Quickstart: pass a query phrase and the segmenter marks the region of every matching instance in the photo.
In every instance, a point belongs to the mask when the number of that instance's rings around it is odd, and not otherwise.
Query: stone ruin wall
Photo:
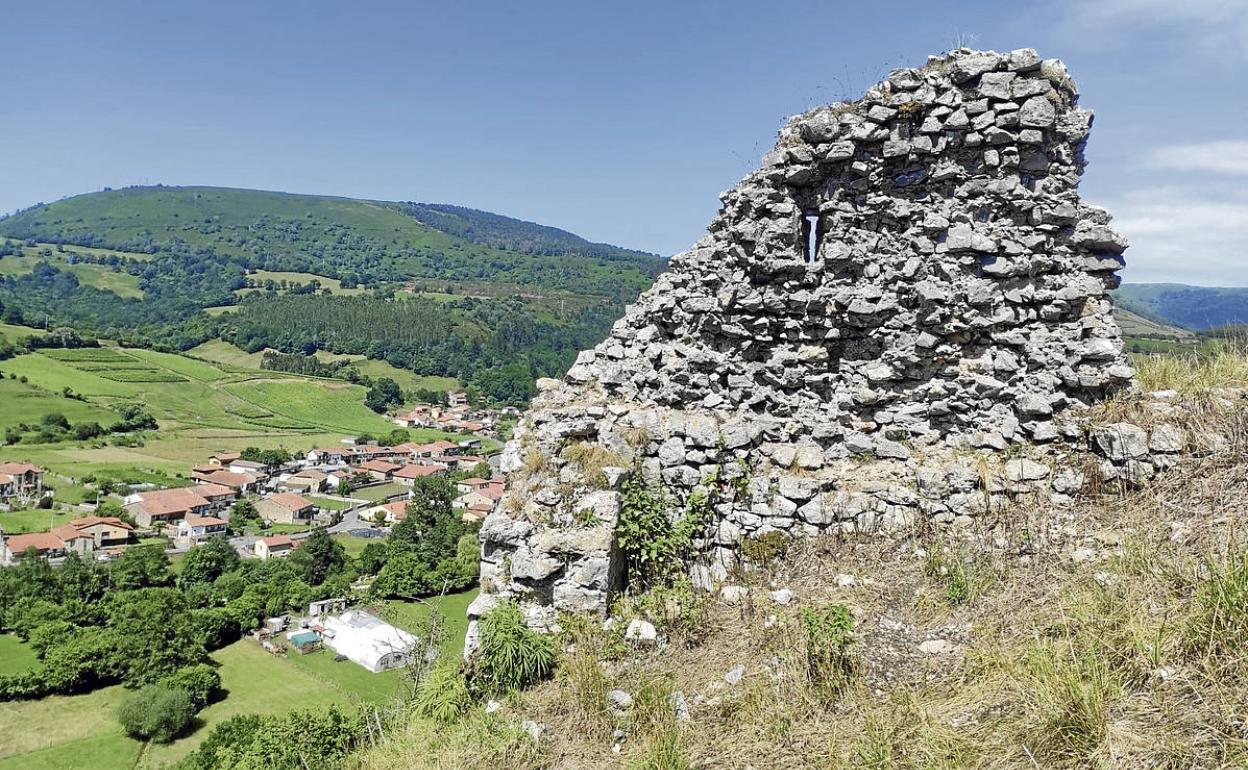
[[[501,596],[521,600],[535,626],[550,625],[557,610],[604,612],[622,577],[613,529],[620,511],[619,481],[634,469],[666,487],[677,503],[714,483],[715,516],[701,544],[708,558],[693,568],[698,582],[710,586],[735,565],[741,540],[772,529],[794,534],[887,528],[927,517],[939,522],[968,521],[998,497],[1036,490],[1061,498],[1084,483],[1085,473],[1071,464],[1015,460],[998,482],[986,482],[973,456],[1025,445],[1059,447],[1089,440],[1066,415],[1129,385],[1132,377],[1107,291],[1117,286],[1126,241],[1109,227],[1108,212],[1079,200],[1078,187],[1093,113],[1079,108],[1076,88],[1062,63],[1026,49],[1005,54],[960,50],[893,73],[856,102],[821,107],[789,120],[759,168],[726,194],[706,237],[672,263],[594,349],[582,352],[562,382],[546,381],[504,455],[509,487],[501,509],[482,526],[482,596],[469,612],[475,619]],[[1154,453],[1171,453],[1175,438],[1131,435],[1091,440],[1106,458],[1101,475],[1144,474]]]

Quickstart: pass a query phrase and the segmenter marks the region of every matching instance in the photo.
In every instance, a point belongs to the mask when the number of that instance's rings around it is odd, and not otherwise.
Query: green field
[[[20,534],[34,532],[43,532],[62,525],[73,519],[83,517],[81,513],[53,510],[28,509],[9,512],[0,511],[0,528],[6,534]]]
[[[187,351],[188,355],[218,364],[259,370],[263,356],[263,352],[249,353],[229,343],[219,339],[212,339]],[[224,307],[232,309],[232,305]]]
[[[0,676],[6,676],[21,673],[34,668],[38,662],[33,651],[12,634],[0,634]]]
[[[344,361],[351,362],[360,373],[373,378],[387,377],[393,379],[405,390],[411,391],[420,388],[443,391],[457,389],[461,386],[455,378],[436,376],[424,376],[404,369],[400,369],[385,361],[369,359],[362,355],[342,355],[320,350],[314,356],[325,363]],[[264,352],[249,353],[223,340],[215,339],[189,350],[187,354],[209,361],[230,366],[259,369]]]
[[[381,501],[393,495],[408,491],[408,487],[392,482],[355,490],[351,494],[352,497],[370,501]]]
[[[358,556],[365,548],[370,543],[383,541],[378,538],[368,538],[356,537],[349,534],[336,534],[331,537],[336,541],[343,545],[347,555],[351,557]]]
[[[0,323],[0,339],[12,341],[16,341],[23,338],[33,336],[44,336],[47,332],[41,329],[24,326]]]
[[[439,391],[448,391],[460,389],[460,383],[455,378],[430,375],[426,376],[396,367],[386,361],[366,358],[362,355],[351,355],[337,354],[319,349],[314,356],[327,363],[342,361],[350,362],[360,373],[373,378],[387,377],[394,380],[404,390],[410,391],[420,388]]]
[[[345,502],[341,500],[332,499],[314,496],[309,498],[314,503],[319,507],[325,510],[332,511],[341,511],[351,507],[352,503]]]
[[[253,641],[247,638],[215,652],[211,657],[218,665],[227,697],[206,707],[198,716],[199,725],[192,733],[168,745],[151,745],[140,755],[140,744],[124,735],[116,723],[115,710],[129,692],[118,686],[78,696],[56,696],[34,701],[0,703],[0,770],[53,769],[129,770],[136,767],[157,769],[182,759],[205,739],[213,726],[230,717],[246,713],[278,713],[336,705],[349,708],[356,704],[383,704],[404,691],[404,673],[400,670],[374,674],[351,662],[335,663],[330,651],[280,658],[264,651]],[[472,591],[432,601],[446,617],[452,637],[444,646],[445,654],[458,654],[466,628],[466,608],[477,592]],[[411,630],[430,612],[430,604],[392,602],[374,609],[396,624]],[[11,637],[0,636],[0,672],[17,671],[33,662],[33,656]]]
[[[5,377],[0,383],[0,431],[22,424],[37,425],[46,414],[61,413],[73,424],[95,421],[106,428],[120,421],[117,413],[97,405],[69,398],[34,385]]]
[[[150,259],[152,255],[142,255],[79,247],[67,247],[64,252],[57,252],[55,246],[43,244],[34,247],[25,247],[21,257],[8,256],[0,259],[0,276],[14,276],[30,273],[38,263],[45,261],[57,268],[75,275],[82,284],[114,293],[121,297],[142,298],[145,294],[139,286],[138,278],[119,268],[115,269],[109,266],[79,262],[73,265],[69,261],[71,254],[115,254],[126,257]]]

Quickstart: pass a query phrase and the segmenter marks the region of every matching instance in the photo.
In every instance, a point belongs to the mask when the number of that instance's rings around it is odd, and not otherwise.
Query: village
[[[375,542],[406,517],[413,486],[422,478],[442,477],[454,484],[453,508],[465,523],[478,523],[496,508],[504,490],[483,447],[493,433],[493,414],[470,411],[452,395],[452,407],[415,407],[392,417],[398,428],[436,428],[456,436],[425,443],[405,442],[386,447],[383,442],[344,437],[338,445],[313,447],[275,460],[274,452],[261,452],[258,459],[247,459],[246,452],[218,450],[188,470],[187,485],[156,488],[136,484],[120,492],[120,505],[57,503],[47,470],[27,462],[0,461],[0,566],[11,567],[23,559],[37,558],[57,567],[72,553],[101,562],[114,560],[136,545],[162,541],[174,563],[189,550],[215,537],[225,538],[241,558],[263,560],[288,557],[317,529],[343,542]],[[338,660],[352,660],[373,673],[404,665],[416,638],[362,609],[348,607],[345,599],[315,601],[303,616],[284,615],[267,619],[254,635],[265,650],[282,655],[330,648]],[[4,512],[45,508],[66,510],[84,514],[42,531],[9,534],[3,531]]]

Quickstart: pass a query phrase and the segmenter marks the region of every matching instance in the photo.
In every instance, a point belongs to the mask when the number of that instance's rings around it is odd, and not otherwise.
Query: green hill
[[[498,400],[523,401],[535,377],[561,375],[577,352],[599,341],[626,303],[647,287],[665,262],[658,256],[589,241],[559,229],[461,207],[376,201],[222,188],[156,186],[103,191],[39,205],[0,220],[0,322],[69,327],[135,347],[187,350],[218,338],[253,353],[269,347],[287,353],[363,356],[418,375],[458,381]]]
[[[500,281],[552,288],[627,300],[644,288],[663,263],[659,256],[592,243],[564,231],[470,209],[424,204],[409,204],[225,188],[156,186],[129,188],[86,194],[32,207],[0,221],[0,237],[149,253],[177,246],[211,249],[216,255],[246,268],[310,273],[351,283],[416,278]]]

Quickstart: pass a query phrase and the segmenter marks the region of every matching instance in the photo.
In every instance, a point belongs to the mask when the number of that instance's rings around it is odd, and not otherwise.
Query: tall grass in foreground
[[[1163,355],[1157,354],[1136,356],[1133,361],[1136,372],[1136,380],[1145,391],[1174,390],[1184,393],[1192,393],[1211,388],[1234,387],[1248,387],[1248,340],[1242,339],[1219,341],[1210,352],[1175,355]]]

